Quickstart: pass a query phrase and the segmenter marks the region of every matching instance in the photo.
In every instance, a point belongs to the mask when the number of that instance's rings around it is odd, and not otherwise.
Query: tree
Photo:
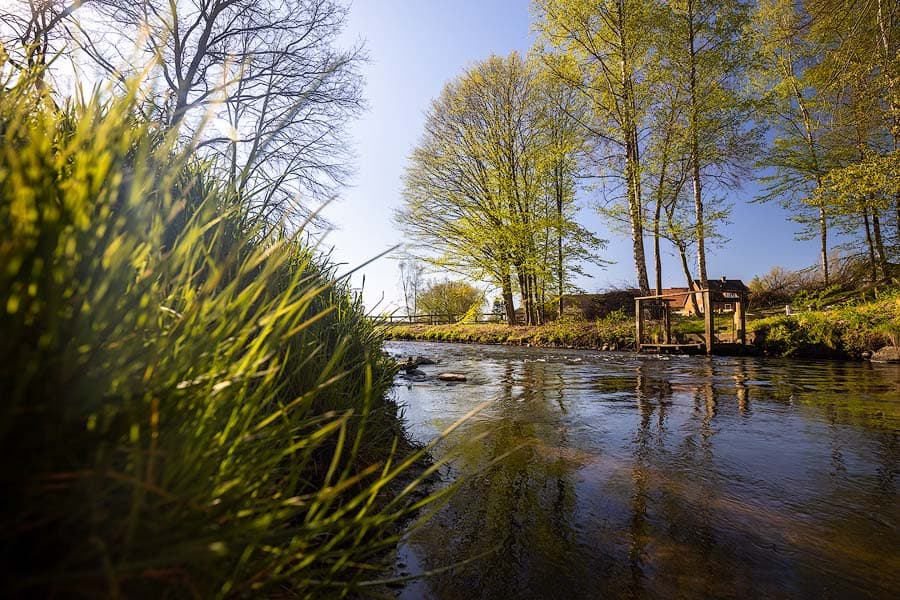
[[[430,282],[419,298],[419,304],[424,314],[445,316],[449,320],[457,320],[471,311],[480,308],[484,301],[484,296],[482,291],[468,283],[457,280],[444,280],[436,282]]]
[[[17,53],[38,58],[64,48],[75,53],[80,67],[89,60],[108,76],[121,79],[131,71],[150,69],[159,86],[147,99],[147,111],[168,129],[178,129],[207,156],[214,159],[214,167],[254,210],[250,212],[273,222],[286,218],[306,218],[315,210],[311,198],[326,199],[346,180],[352,155],[344,140],[344,125],[362,109],[360,62],[365,59],[360,46],[340,50],[337,40],[349,10],[338,0],[70,0],[18,0],[19,10],[0,12],[0,19],[21,43]],[[137,40],[143,44],[143,55],[128,51]],[[38,53],[23,44],[36,37]]]
[[[489,281],[501,288],[509,324],[516,324],[513,293],[518,290],[527,324],[537,324],[543,319],[544,292],[554,279],[553,249],[561,233],[564,256],[592,259],[585,246],[603,244],[574,221],[574,196],[570,165],[578,146],[553,132],[562,122],[548,114],[545,81],[535,66],[514,53],[507,57],[492,57],[474,66],[446,86],[427,114],[424,135],[413,152],[404,180],[404,206],[394,215],[398,225],[415,244],[419,253],[430,263],[475,279]],[[554,187],[554,169],[558,185]]]
[[[592,108],[590,119],[581,122],[605,150],[608,169],[604,176],[624,182],[624,191],[618,185],[609,188],[611,202],[623,198],[630,230],[637,283],[644,293],[649,291],[644,245],[644,208],[641,187],[642,178],[640,141],[647,105],[647,91],[643,83],[643,71],[651,49],[647,28],[648,22],[648,3],[635,0],[536,0],[537,24],[542,40],[550,49],[543,53],[544,62],[560,78],[581,94]]]
[[[542,169],[546,174],[546,193],[552,200],[546,204],[554,209],[555,229],[545,228],[545,247],[548,252],[554,250],[550,232],[556,237],[555,251],[556,265],[551,278],[555,279],[556,311],[559,316],[563,314],[563,296],[578,289],[572,285],[570,274],[586,275],[581,268],[580,260],[588,259],[597,264],[602,263],[594,253],[605,246],[605,242],[581,228],[572,226],[573,222],[569,213],[574,204],[577,187],[576,181],[582,174],[591,149],[586,130],[579,124],[588,118],[590,108],[583,96],[545,68],[541,73],[545,109],[544,164]]]
[[[14,0],[0,9],[0,54],[5,55],[6,62],[19,71],[31,73],[40,87],[44,86],[46,71],[53,57],[67,49],[67,38],[71,36],[71,31],[67,27],[72,16],[87,0]]]
[[[752,116],[755,108],[753,100],[747,93],[747,70],[753,58],[751,45],[746,34],[749,28],[749,4],[741,0],[680,0],[668,4],[663,13],[664,19],[657,48],[661,56],[660,65],[667,77],[683,91],[686,149],[694,210],[694,220],[698,275],[702,286],[707,287],[708,280],[706,254],[707,241],[713,231],[714,223],[707,211],[716,188],[727,190],[739,185],[757,151],[761,131],[753,125]]]
[[[861,161],[830,170],[816,190],[810,201],[822,205],[829,205],[840,214],[862,214],[870,263],[870,278],[874,281],[889,274],[889,261],[878,215],[888,209],[894,200],[900,193],[900,152],[892,152],[885,155],[871,154]]]
[[[423,278],[425,267],[419,261],[414,258],[405,258],[400,260],[399,265],[401,286],[404,298],[406,316],[414,316],[418,314],[419,295],[423,284]]]
[[[814,205],[815,217],[806,215],[813,192],[822,185],[830,159],[827,148],[821,143],[830,121],[829,105],[806,76],[806,70],[821,59],[824,48],[807,40],[809,18],[797,3],[786,0],[762,0],[758,6],[756,17],[761,66],[758,71],[762,76],[767,101],[763,112],[775,129],[775,137],[760,165],[774,167],[774,174],[763,178],[767,185],[766,195],[761,200],[778,200],[780,204],[794,213],[796,220],[815,230],[820,242],[820,262],[824,283],[829,283],[828,235],[829,217],[826,203]]]
[[[829,99],[833,116],[827,139],[838,159],[830,166],[830,170],[847,168],[854,163],[877,163],[876,156],[886,156],[900,151],[900,58],[898,54],[898,25],[900,21],[900,9],[893,2],[851,2],[847,0],[809,0],[806,5],[811,21],[807,38],[825,48],[820,61],[809,70],[811,80],[820,94]],[[882,219],[888,210],[894,209],[896,239],[900,242],[900,194],[894,194],[886,203],[876,197],[857,198],[854,203],[840,202],[837,218],[842,221],[848,217],[861,224],[873,271],[877,263],[885,264],[887,251],[882,230]],[[816,198],[841,198],[829,193],[813,195]],[[869,167],[862,172],[875,173]]]

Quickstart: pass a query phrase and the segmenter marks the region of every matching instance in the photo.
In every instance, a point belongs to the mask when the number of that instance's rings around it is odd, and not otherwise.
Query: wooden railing
[[[429,314],[409,316],[407,315],[387,315],[376,318],[391,324],[420,324],[435,325],[461,323],[506,323],[506,318],[505,314],[488,313],[480,313],[466,319],[462,318],[466,315],[447,315]]]

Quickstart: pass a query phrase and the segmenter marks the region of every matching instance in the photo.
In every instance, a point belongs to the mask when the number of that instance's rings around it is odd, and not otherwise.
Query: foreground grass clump
[[[565,319],[538,326],[520,326],[510,327],[504,324],[477,324],[423,325],[396,325],[385,327],[384,334],[389,339],[520,345],[529,345],[543,347],[564,347],[597,349],[607,346],[619,349],[631,349],[634,345],[634,323],[621,311],[616,311],[603,319],[595,321],[580,321]]]
[[[387,499],[384,490],[413,460],[399,455],[397,408],[384,397],[393,371],[380,354],[381,337],[347,289],[297,238],[265,233],[192,154],[178,150],[168,135],[136,115],[136,92],[108,103],[95,99],[60,110],[23,78],[0,86],[0,224],[0,453],[0,597],[258,597],[268,595],[312,597],[350,595],[378,575],[379,562],[396,541],[394,523],[415,508],[407,486]]]
[[[900,338],[900,289],[881,294],[877,299],[861,299],[857,301],[848,301],[845,305],[818,310],[810,310],[790,315],[780,315],[749,322],[748,327],[754,336],[754,344],[762,351],[773,356],[802,357],[858,358],[865,352],[871,352],[888,344],[897,345]]]

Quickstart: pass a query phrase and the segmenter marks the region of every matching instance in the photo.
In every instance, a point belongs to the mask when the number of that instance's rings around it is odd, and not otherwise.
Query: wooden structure
[[[705,351],[707,355],[713,354],[718,344],[715,337],[714,318],[719,306],[733,307],[732,321],[734,332],[732,345],[746,346],[746,297],[748,290],[741,281],[724,279],[720,281],[710,281],[709,287],[670,294],[635,297],[636,341],[636,351],[688,353]],[[676,343],[672,338],[671,327],[672,297],[686,295],[696,295],[704,320],[705,335],[702,343]],[[662,321],[662,340],[644,342],[645,322],[647,318]],[[711,311],[704,307],[712,307]]]
[[[506,315],[495,313],[479,313],[464,321],[460,321],[465,315],[429,314],[423,314],[410,316],[393,314],[376,317],[375,320],[385,321],[391,324],[405,324],[410,325],[415,324],[436,325],[462,323],[506,323]]]

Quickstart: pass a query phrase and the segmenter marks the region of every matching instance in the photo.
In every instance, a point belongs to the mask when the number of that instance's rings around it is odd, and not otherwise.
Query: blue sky
[[[525,54],[532,45],[530,0],[354,0],[344,37],[347,44],[362,39],[370,59],[363,70],[366,81],[365,95],[370,107],[349,129],[357,157],[356,172],[352,186],[324,210],[324,215],[338,227],[326,237],[325,246],[334,246],[333,257],[349,269],[361,265],[389,247],[405,241],[391,222],[392,212],[401,202],[402,175],[408,158],[422,131],[425,110],[446,82],[460,75],[466,67],[493,54],[507,54],[515,49]],[[728,200],[735,204],[731,223],[722,231],[731,241],[724,247],[711,249],[707,260],[710,277],[742,278],[746,281],[776,265],[800,269],[817,261],[816,241],[797,242],[793,237],[798,225],[787,221],[785,212],[775,205],[748,204],[758,190],[752,183],[730,194]],[[620,287],[635,281],[630,241],[608,231],[597,213],[588,207],[598,199],[583,193],[581,221],[588,228],[611,242],[602,256],[616,264],[589,270],[595,277],[578,282],[590,292],[614,285]],[[381,312],[401,305],[397,261],[383,257],[362,269],[353,279],[353,286],[361,286],[365,274],[364,297],[367,307]],[[664,263],[664,285],[685,285],[675,256],[668,256]],[[652,269],[651,244],[647,239],[648,267]]]

